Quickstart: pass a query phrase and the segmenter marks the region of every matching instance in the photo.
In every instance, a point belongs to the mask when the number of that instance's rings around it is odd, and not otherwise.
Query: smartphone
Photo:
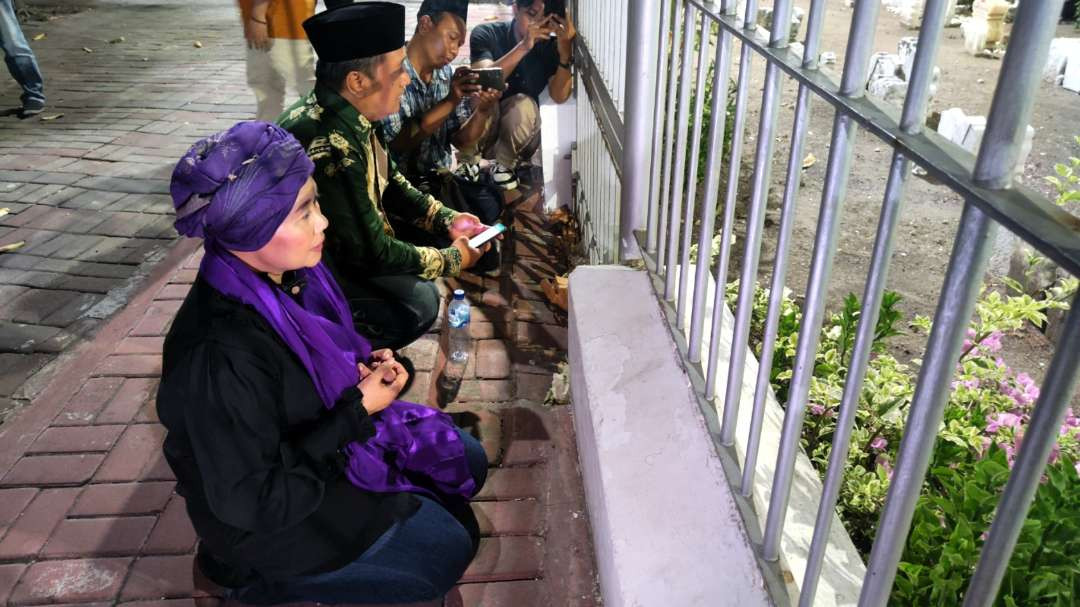
[[[501,223],[496,223],[495,225],[491,226],[479,235],[475,236],[468,241],[469,247],[477,249],[508,229]]]
[[[476,83],[485,88],[497,90],[505,90],[505,85],[502,68],[498,67],[482,68],[471,69],[476,76]]]
[[[566,0],[545,0],[545,15],[554,14],[560,17],[565,17],[566,11]]]

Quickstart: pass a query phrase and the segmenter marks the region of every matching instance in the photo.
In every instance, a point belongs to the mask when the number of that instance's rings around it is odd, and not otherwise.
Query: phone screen
[[[502,223],[496,223],[496,224],[486,229],[485,231],[469,240],[469,246],[473,248],[478,248],[480,247],[503,232],[507,229]]]
[[[505,86],[502,69],[497,68],[486,68],[474,69],[473,72],[476,76],[476,83],[485,88],[497,90],[503,90]]]

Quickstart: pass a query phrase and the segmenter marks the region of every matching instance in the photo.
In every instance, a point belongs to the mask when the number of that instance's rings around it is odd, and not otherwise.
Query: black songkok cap
[[[342,6],[314,15],[303,22],[304,29],[320,61],[339,62],[376,56],[404,47],[405,10],[403,5],[390,2],[359,2]]]
[[[467,22],[468,6],[468,0],[424,0],[417,14],[418,17],[427,16],[435,16],[441,13],[446,12],[452,13]]]

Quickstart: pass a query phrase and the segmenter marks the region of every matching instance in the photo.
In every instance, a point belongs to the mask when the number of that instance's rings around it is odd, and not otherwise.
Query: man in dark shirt
[[[463,156],[474,163],[481,157],[494,159],[499,165],[512,169],[521,161],[527,161],[536,151],[540,138],[539,95],[547,88],[553,101],[563,103],[570,97],[572,90],[572,51],[576,30],[569,14],[545,14],[545,0],[514,0],[514,19],[510,22],[486,23],[474,28],[470,38],[471,58],[473,68],[501,67],[507,86],[475,149],[466,150]]]

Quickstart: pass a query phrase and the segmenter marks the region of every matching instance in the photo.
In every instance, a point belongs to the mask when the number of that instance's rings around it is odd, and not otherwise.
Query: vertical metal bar
[[[770,388],[771,371],[778,332],[779,318],[782,306],[792,230],[794,225],[798,191],[800,187],[803,153],[810,113],[809,106],[812,98],[809,88],[800,86],[796,107],[792,139],[792,145],[787,168],[787,176],[782,206],[776,253],[758,372],[755,385],[755,392],[740,491],[743,496],[751,496],[760,444],[766,399]]]
[[[672,79],[668,88],[666,123],[665,129],[667,138],[663,169],[663,180],[661,186],[661,200],[659,212],[659,222],[657,254],[657,271],[660,275],[668,271],[667,264],[667,225],[669,213],[668,208],[672,201],[672,195],[671,185],[674,161],[675,146],[676,112],[677,93],[674,89],[674,76],[678,59],[682,33],[686,27],[685,12],[685,6],[683,13],[683,23],[681,28],[677,22],[678,4],[672,8],[672,32],[673,36],[668,73]]]
[[[779,106],[779,69],[771,60],[767,65],[760,118],[750,203],[747,221],[739,291],[734,321],[732,342],[724,402],[723,419],[720,432],[720,443],[726,445],[733,444],[739,413],[749,334],[750,320],[753,305],[771,174],[774,137]],[[777,0],[774,6],[773,25],[770,36],[770,48],[785,48],[788,44],[791,8],[791,0]]]
[[[997,82],[991,111],[987,118],[986,128],[973,173],[974,182],[984,187],[996,189],[1008,187],[1012,180],[1012,171],[1018,160],[1042,71],[1063,5],[1063,0],[1045,0],[1041,2],[1025,2],[1022,11],[1018,6],[1010,37],[1010,41]],[[1021,115],[1025,120],[1014,120]],[[1000,167],[1008,167],[1003,173]]]
[[[874,245],[871,264],[862,299],[862,305],[849,370],[844,388],[812,541],[800,595],[800,607],[811,607],[817,589],[837,501],[846,467],[851,437],[862,392],[862,388],[871,352],[892,253],[894,232],[907,179],[910,175],[910,161],[897,151],[893,156]],[[921,131],[929,96],[929,87],[939,44],[944,30],[949,0],[929,0],[925,8],[909,89],[902,112],[901,126],[909,135]]]
[[[943,417],[949,384],[969,318],[972,312],[996,224],[969,202],[965,206],[960,230],[924,358],[888,494],[878,527],[880,531],[872,549],[859,605],[886,605],[911,522],[921,486],[932,456],[938,427]],[[1005,56],[987,122],[987,127],[973,173],[977,181],[988,186],[1005,187],[1010,183],[1020,145],[1029,120],[1042,63],[1045,59],[1062,5],[1061,0],[1051,0],[1040,3],[1022,3],[1018,8],[1009,51]],[[995,554],[994,558],[1008,559],[1009,554]]]
[[[658,237],[658,221],[662,158],[664,147],[663,143],[669,132],[665,129],[660,132],[658,137],[654,137],[651,155],[646,244],[646,252],[655,256]],[[656,69],[656,85],[653,97],[653,123],[658,130],[666,126],[662,105],[663,95],[667,85],[667,72],[663,69],[665,54],[667,50],[667,36],[670,26],[671,3],[667,0],[662,0],[661,17],[661,25],[658,33]]]
[[[688,341],[688,358],[690,362],[701,362],[701,346],[707,290],[707,276],[711,266],[712,241],[715,222],[720,172],[722,161],[724,137],[726,128],[726,103],[730,76],[732,36],[725,28],[718,27],[719,35],[714,64],[713,97],[711,101],[711,119],[710,142],[705,174],[703,209],[698,242],[698,259],[696,268],[694,297]]]
[[[797,199],[801,178],[804,146],[809,122],[811,97],[810,90],[804,85],[800,85],[793,124],[792,141],[788,162],[775,258],[758,372],[740,491],[743,496],[750,496],[752,491],[761,437],[766,399],[770,388],[771,371],[777,336],[779,319],[783,301],[791,235],[794,224]],[[817,53],[823,20],[825,0],[813,0],[810,9],[804,49],[803,68],[810,70],[817,69]]]
[[[738,425],[743,378],[746,361],[746,347],[750,339],[750,319],[754,304],[754,290],[757,283],[757,268],[761,253],[761,232],[765,230],[765,215],[772,172],[772,152],[775,142],[773,137],[780,108],[779,100],[780,68],[768,61],[765,72],[765,91],[761,99],[761,113],[758,130],[750,208],[746,218],[746,235],[743,249],[742,270],[739,280],[739,296],[732,327],[731,348],[728,361],[728,379],[724,399],[724,421],[720,425],[720,444],[729,445],[734,444],[735,429]],[[787,29],[783,26],[791,24],[791,1],[779,0],[774,5],[770,46],[783,49],[787,44]]]
[[[622,260],[640,257],[635,231],[641,227],[649,186],[649,173],[633,168],[651,165],[649,154],[651,150],[652,128],[648,95],[649,67],[650,60],[657,52],[651,32],[657,28],[660,0],[638,0],[628,4],[629,26],[628,37],[638,42],[633,45],[628,45],[625,63],[626,70],[632,70],[631,77],[626,79],[624,134],[622,165],[623,169],[620,205],[618,258]]]
[[[988,257],[990,241],[997,226],[988,216],[968,201],[964,207],[945,279],[898,454],[897,459],[859,601],[861,607],[887,604],[896,570],[943,416],[950,383],[969,319],[973,311]]]
[[[679,217],[680,206],[675,198],[685,195],[684,177],[687,146],[690,78],[689,68],[693,45],[693,26],[696,20],[697,9],[694,5],[687,3],[685,9],[685,26],[680,74],[675,165],[672,177],[672,187],[670,216],[668,225],[669,235],[667,257],[668,263],[667,274],[665,278],[664,299],[668,301],[672,298],[675,286],[675,273],[672,266],[676,263],[682,218]]]
[[[739,64],[739,75],[736,87],[736,104],[725,201],[725,209],[721,240],[721,248],[716,281],[716,290],[714,296],[710,346],[706,377],[706,399],[712,399],[716,393],[715,383],[719,365],[719,346],[722,329],[722,313],[726,306],[724,298],[726,291],[727,272],[730,261],[732,229],[735,207],[737,203],[738,180],[741,168],[741,160],[747,109],[747,98],[749,86],[749,76],[752,66],[752,55],[748,46],[742,43]],[[756,0],[748,0],[743,17],[744,30],[756,28],[757,4]]]
[[[714,299],[709,357],[706,376],[706,399],[712,399],[716,393],[715,385],[719,362],[719,347],[721,336],[728,267],[730,260],[732,229],[735,208],[737,204],[737,193],[747,109],[746,110],[751,62],[750,47],[744,44],[741,46],[739,75],[736,87],[736,103],[733,132],[729,162],[722,233]]]
[[[842,203],[845,196],[856,128],[853,118],[836,111],[823,193],[794,366],[773,482],[763,541],[763,558],[772,561],[779,559],[779,546],[788,505],[809,387],[814,368],[820,329],[824,314],[828,283],[836,247],[836,239]],[[862,94],[880,5],[876,2],[860,2],[855,5],[840,91],[846,97],[856,97]]]
[[[628,59],[629,45],[625,44],[629,38],[638,41],[645,40],[652,29],[646,29],[643,33],[644,38],[633,38],[631,26],[629,19],[633,17],[632,12],[639,2],[627,3],[627,10],[618,10],[619,6],[614,7],[619,17],[619,21],[615,38],[617,42],[616,52],[621,61],[616,72],[617,78],[616,90],[620,92],[624,91],[627,78],[627,69],[629,65]],[[659,16],[657,10],[659,6],[658,0],[654,0],[646,17],[652,21],[650,28],[655,27],[655,22]],[[616,101],[620,114],[624,113],[630,97],[624,96]],[[646,55],[646,61],[652,56]]]
[[[1030,507],[1033,501],[1049,457],[1057,439],[1080,374],[1080,349],[1066,345],[1071,343],[1063,339],[1055,352],[1029,423],[1024,434],[1022,445],[1000,501],[986,541],[982,548],[980,559],[965,595],[964,607],[988,607],[993,604]],[[1063,336],[1080,336],[1080,292],[1074,298],[1064,328]]]
[[[711,31],[712,21],[703,15],[701,21],[693,131],[690,147],[690,160],[687,166],[686,186],[686,203],[683,215],[686,224],[682,234],[682,254],[680,262],[679,284],[676,308],[677,327],[682,328],[686,317],[686,296],[690,272],[690,248],[694,222],[701,137],[705,127],[702,123],[704,108],[705,87],[711,42]]]

